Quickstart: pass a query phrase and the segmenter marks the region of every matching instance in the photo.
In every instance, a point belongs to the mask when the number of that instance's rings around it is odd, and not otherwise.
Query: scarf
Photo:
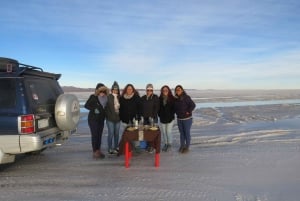
[[[112,94],[114,97],[114,108],[116,113],[119,113],[120,104],[118,98],[118,94]]]
[[[130,95],[124,94],[124,98],[127,99],[131,99],[134,95],[134,93]]]
[[[163,96],[163,105],[165,106],[167,104],[168,96]]]
[[[105,108],[107,103],[107,96],[106,95],[104,96],[98,96],[98,99],[103,108]]]

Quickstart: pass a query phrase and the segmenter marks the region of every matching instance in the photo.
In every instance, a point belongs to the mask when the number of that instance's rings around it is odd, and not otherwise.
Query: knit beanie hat
[[[147,89],[153,90],[153,85],[151,84],[147,84],[146,86],[146,90]]]
[[[114,89],[119,90],[119,86],[117,82],[115,80],[111,88],[113,90]]]

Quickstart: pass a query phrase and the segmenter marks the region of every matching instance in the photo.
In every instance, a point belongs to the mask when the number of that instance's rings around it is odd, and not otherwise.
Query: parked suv
[[[62,74],[57,74],[46,72],[41,68],[19,63],[17,60],[0,57],[0,164],[14,162],[15,155],[32,152],[39,152],[49,147],[57,144],[68,138],[71,133],[75,132],[80,116],[80,109],[79,102],[76,96],[71,94],[64,94],[58,82]]]

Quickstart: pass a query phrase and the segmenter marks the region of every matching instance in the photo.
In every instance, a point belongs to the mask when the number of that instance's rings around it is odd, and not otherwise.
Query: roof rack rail
[[[23,67],[30,68],[32,70],[41,70],[39,71],[43,72],[43,69],[40,67],[33,66],[25,64],[19,63],[19,67]]]
[[[53,73],[45,72],[44,71],[41,67],[38,67],[21,63],[14,59],[2,57],[0,57],[0,73],[1,77],[15,76],[26,75],[30,75],[41,76],[50,78],[58,80],[61,76],[61,74],[57,74]]]

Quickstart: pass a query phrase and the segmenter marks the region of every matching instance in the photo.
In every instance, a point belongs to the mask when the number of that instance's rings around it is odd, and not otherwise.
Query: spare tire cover
[[[67,131],[72,130],[76,128],[79,121],[80,115],[80,107],[79,102],[76,96],[71,94],[62,94],[57,98],[55,106],[55,115],[56,123],[59,128],[64,131]]]

